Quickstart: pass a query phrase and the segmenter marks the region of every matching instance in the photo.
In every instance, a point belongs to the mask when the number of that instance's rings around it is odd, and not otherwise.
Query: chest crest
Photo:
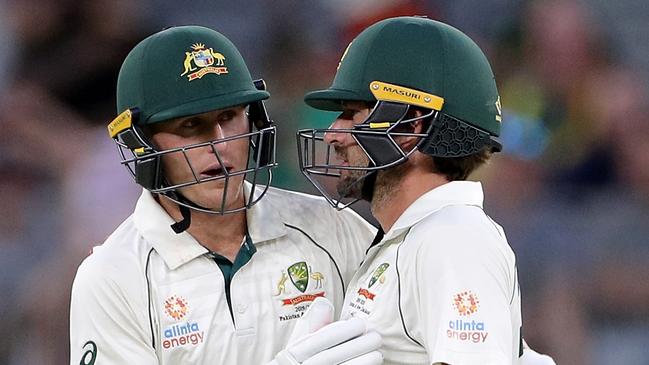
[[[318,297],[325,297],[327,292],[323,289],[327,279],[323,273],[312,269],[311,265],[305,261],[300,261],[294,263],[287,267],[282,269],[276,280],[273,296],[279,308],[279,320],[282,321],[299,318],[308,307],[310,303]]]
[[[357,293],[358,295],[363,297],[367,300],[373,301],[381,287],[385,284],[387,279],[387,275],[383,275],[390,266],[390,263],[384,262],[376,267],[370,276],[364,282],[365,285],[361,285]]]

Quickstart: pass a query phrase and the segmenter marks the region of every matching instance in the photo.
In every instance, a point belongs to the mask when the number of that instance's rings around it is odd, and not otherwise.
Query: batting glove
[[[355,365],[377,365],[382,363],[382,355],[378,350],[381,344],[381,336],[375,332],[367,332],[365,322],[358,318],[333,322],[334,312],[333,306],[326,298],[317,298],[306,312],[298,321],[286,348],[278,353],[273,361],[266,365],[330,365],[334,364]]]

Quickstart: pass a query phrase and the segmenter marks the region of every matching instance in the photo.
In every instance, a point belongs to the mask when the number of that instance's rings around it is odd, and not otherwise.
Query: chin
[[[360,181],[354,183],[355,179],[350,178],[339,182],[336,187],[337,193],[343,198],[361,198],[361,188],[364,182]]]
[[[225,179],[214,180],[198,184],[181,189],[180,193],[186,198],[200,206],[211,210],[220,211],[224,193],[227,198],[225,209],[231,209],[238,208],[234,202],[240,201],[243,195],[242,182],[240,179],[235,179],[231,178],[228,184],[228,193],[225,192]]]
[[[201,196],[201,200],[205,203],[204,207],[217,211],[221,211],[221,206],[223,202],[224,191],[222,188],[217,191],[213,190],[206,192]],[[239,208],[244,205],[243,200],[243,192],[241,188],[234,189],[234,186],[231,185],[228,190],[230,191],[225,196],[226,200],[226,204],[224,208],[227,210]]]

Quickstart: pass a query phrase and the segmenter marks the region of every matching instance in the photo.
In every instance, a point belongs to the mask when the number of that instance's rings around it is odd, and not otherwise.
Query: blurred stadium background
[[[0,0],[0,262],[0,364],[67,364],[69,288],[77,266],[94,244],[99,243],[131,212],[139,190],[118,162],[118,155],[104,128],[114,116],[114,88],[119,65],[129,50],[144,37],[169,25],[198,24],[213,27],[232,39],[246,59],[254,77],[265,77],[272,95],[268,107],[278,125],[280,166],[275,185],[309,192],[313,191],[297,170],[294,132],[299,127],[328,125],[334,115],[309,110],[301,100],[305,91],[329,85],[343,49],[356,33],[378,19],[399,15],[424,15],[450,23],[474,37],[492,61],[505,113],[502,138],[506,149],[474,177],[485,181],[487,212],[503,225],[517,257],[522,290],[525,338],[534,347],[553,356],[559,364],[649,364],[649,87],[649,4],[644,0],[536,0],[416,0],[220,1],[124,0],[100,1],[44,0]]]

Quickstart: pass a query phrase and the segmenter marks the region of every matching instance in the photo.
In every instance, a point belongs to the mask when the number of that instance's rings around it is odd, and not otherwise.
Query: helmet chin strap
[[[179,210],[182,216],[181,220],[175,223],[170,226],[175,233],[179,234],[185,231],[190,227],[191,223],[191,208],[181,204],[178,204]],[[207,209],[191,201],[178,192],[174,192],[169,195],[174,195],[172,198],[188,205],[195,206],[202,209]]]
[[[179,234],[187,230],[191,223],[191,209],[183,205],[179,205],[179,209],[182,216],[182,220],[176,222],[170,226],[175,233]]]
[[[366,201],[371,202],[373,198],[375,185],[378,172],[378,170],[374,170],[367,174],[363,180],[363,183],[361,189],[361,198]],[[373,167],[373,163],[369,162],[368,167]]]

